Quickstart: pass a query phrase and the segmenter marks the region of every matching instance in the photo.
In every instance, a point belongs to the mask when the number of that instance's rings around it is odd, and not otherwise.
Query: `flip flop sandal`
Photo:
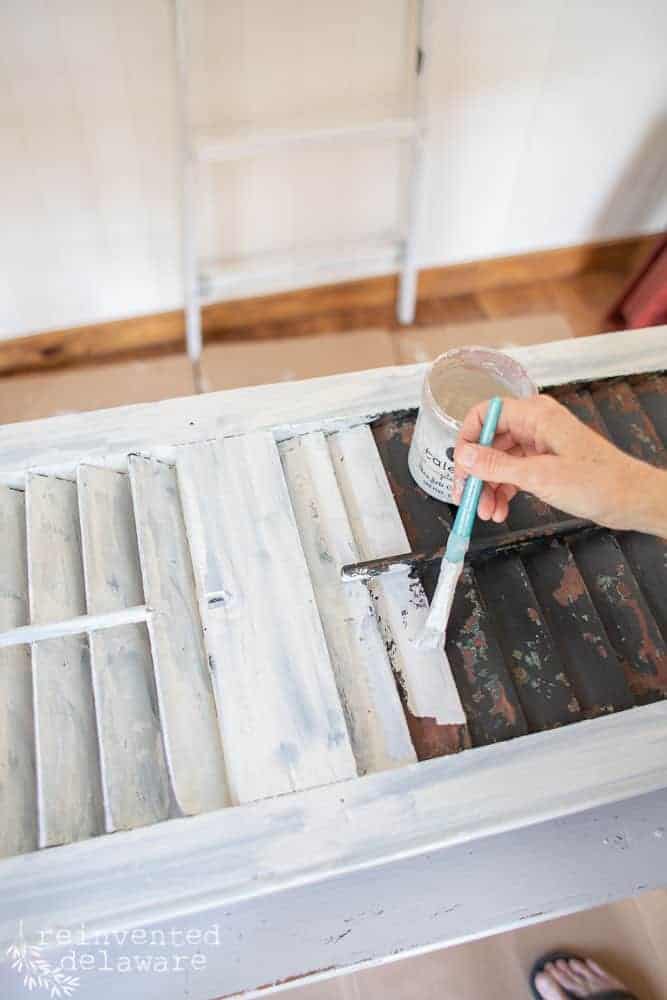
[[[530,973],[530,984],[533,996],[537,1000],[543,1000],[535,984],[536,976],[544,971],[546,964],[562,960],[568,961],[572,960],[585,961],[575,954],[555,951],[544,955],[535,962]],[[635,995],[625,990],[611,989],[591,994],[591,1000],[638,1000]],[[575,994],[561,986],[566,996],[572,1000],[580,1000]]]

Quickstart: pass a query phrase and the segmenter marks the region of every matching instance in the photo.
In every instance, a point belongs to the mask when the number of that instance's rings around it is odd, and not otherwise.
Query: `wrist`
[[[632,512],[630,518],[630,529],[643,532],[667,539],[667,471],[636,460],[634,465],[631,489]]]

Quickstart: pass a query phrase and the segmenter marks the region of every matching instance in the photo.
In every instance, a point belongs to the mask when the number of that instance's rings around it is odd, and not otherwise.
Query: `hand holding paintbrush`
[[[462,571],[464,559],[468,548],[483,484],[482,480],[472,475],[468,477],[464,487],[460,505],[448,540],[435,592],[424,628],[415,641],[418,647],[424,649],[435,648],[443,641],[457,584]],[[502,407],[502,400],[498,397],[493,397],[489,404],[479,440],[480,445],[488,446],[492,444]]]

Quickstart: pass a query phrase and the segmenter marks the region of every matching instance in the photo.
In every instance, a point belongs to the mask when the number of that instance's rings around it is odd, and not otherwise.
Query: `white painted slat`
[[[174,468],[161,462],[133,455],[128,460],[145,600],[153,612],[149,620],[149,630],[168,773],[177,808],[183,815],[191,815],[225,806],[229,801],[225,770],[210,676],[205,653],[190,556]]]
[[[89,646],[85,635],[45,640],[32,645],[40,847],[49,846],[86,838],[103,830],[103,814],[96,726],[90,670]],[[29,591],[31,623],[41,624],[85,614],[85,606],[76,485],[72,482],[40,475],[30,475],[27,480],[26,499]]]
[[[369,587],[374,599],[392,664],[404,689],[409,712],[418,719],[433,719],[436,725],[464,725],[465,716],[444,650],[417,650],[413,642],[421,630],[428,612],[428,603],[420,582],[406,573],[389,575],[370,582]],[[329,439],[335,472],[348,512],[360,555],[362,560],[384,557],[396,552],[409,551],[410,546],[370,429],[364,425],[334,434]]]
[[[149,613],[144,604],[128,608],[97,615],[81,615],[61,621],[21,626],[0,634],[0,649],[30,644],[48,639],[70,636],[116,628],[120,626],[146,621]]]
[[[111,630],[88,633],[100,748],[100,756],[106,830],[110,831],[152,823],[167,818],[169,811],[169,785],[161,731],[149,638],[146,624],[125,624]],[[114,613],[143,603],[143,593],[129,480],[126,475],[90,466],[80,466],[77,479],[87,608],[91,616]]]
[[[177,465],[214,682],[233,801],[246,802],[354,777],[356,768],[308,573],[275,441],[269,433],[260,433],[182,448]]]
[[[30,651],[26,648],[0,649],[0,856],[32,851],[37,845],[37,801],[34,750],[34,732]],[[0,632],[24,624],[28,618],[28,591],[25,528],[25,502],[23,493],[0,486]]]
[[[344,583],[339,575],[343,564],[358,561],[358,552],[335,476],[329,451],[324,435],[317,432],[284,442],[280,447],[285,475],[304,551],[359,772],[364,774],[410,763],[416,759],[391,667],[366,586],[361,582]]]

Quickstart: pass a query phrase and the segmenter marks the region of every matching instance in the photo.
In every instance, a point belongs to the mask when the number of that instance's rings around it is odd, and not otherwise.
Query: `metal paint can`
[[[524,368],[506,353],[482,347],[470,346],[451,350],[439,356],[427,371],[424,380],[420,407],[408,456],[409,468],[413,478],[426,493],[443,502],[455,503],[452,493],[454,474],[454,448],[465,414],[470,407],[494,395],[522,398],[534,395],[537,390]]]

